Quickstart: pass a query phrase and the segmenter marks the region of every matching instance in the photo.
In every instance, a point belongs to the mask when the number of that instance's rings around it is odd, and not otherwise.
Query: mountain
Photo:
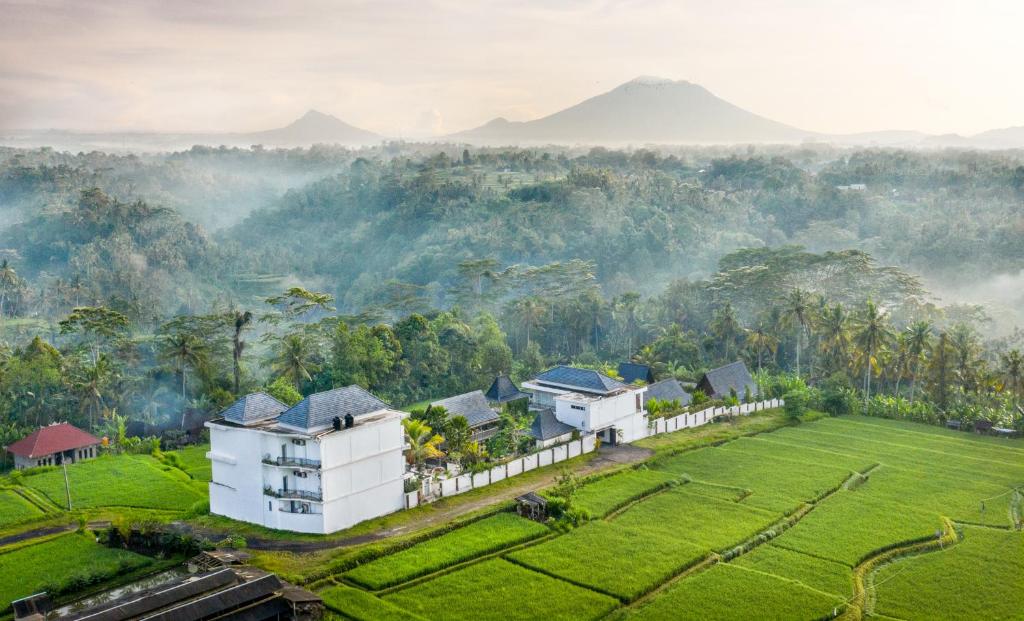
[[[1017,126],[1005,128],[990,130],[975,135],[970,138],[970,145],[985,148],[994,148],[998,149],[1007,148],[1024,148],[1024,126]]]
[[[333,116],[314,110],[310,110],[297,120],[282,128],[238,135],[245,141],[273,146],[300,146],[318,143],[366,144],[378,142],[381,137],[374,133],[351,125]]]
[[[486,144],[535,143],[702,143],[797,142],[817,135],[757,115],[742,109],[716,96],[703,87],[689,82],[647,77],[641,77],[566,109],[533,121],[513,122],[499,118],[477,128],[448,136],[453,140]]]

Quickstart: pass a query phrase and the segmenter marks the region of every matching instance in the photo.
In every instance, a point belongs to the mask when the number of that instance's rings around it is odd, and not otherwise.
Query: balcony
[[[276,497],[284,499],[292,499],[313,501],[318,502],[322,502],[322,492],[317,492],[306,490],[282,489],[277,489]]]
[[[279,507],[279,511],[292,514],[315,515],[323,516],[322,511],[315,510],[307,505],[306,506],[300,505],[296,505],[294,508],[289,505],[283,505]]]
[[[317,460],[295,457],[279,456],[274,458],[269,455],[264,455],[262,462],[269,465],[276,466],[294,468],[319,470],[321,467],[321,462]]]

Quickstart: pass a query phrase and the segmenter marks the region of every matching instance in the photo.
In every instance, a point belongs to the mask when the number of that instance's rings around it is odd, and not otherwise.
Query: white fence
[[[406,494],[406,507],[411,508],[423,502],[430,502],[440,498],[452,496],[481,487],[542,467],[558,463],[594,450],[596,438],[592,433],[570,442],[549,447],[498,465],[488,470],[471,474],[463,474],[458,476],[424,480],[422,488],[422,501],[417,491]],[[411,495],[416,500],[410,500]]]
[[[781,399],[773,399],[771,400],[742,404],[730,407],[713,407],[694,413],[686,413],[670,418],[657,418],[650,421],[649,426],[648,436],[660,434],[698,426],[705,424],[718,416],[727,415],[745,415],[759,411],[781,407],[785,402]]]
[[[552,465],[594,450],[596,435],[588,434],[570,442],[553,446],[509,461],[482,472],[462,474],[458,476],[423,480],[422,492],[410,492],[406,494],[406,507],[410,508],[445,497],[453,496],[503,480],[542,467]],[[647,437],[703,425],[722,415],[746,415],[754,412],[781,407],[785,403],[780,398],[730,407],[713,407],[694,413],[688,413],[669,418],[657,418],[649,421]]]

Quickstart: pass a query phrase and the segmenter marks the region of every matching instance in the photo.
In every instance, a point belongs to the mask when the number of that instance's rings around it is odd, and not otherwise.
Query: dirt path
[[[543,479],[532,479],[521,484],[503,488],[500,492],[484,495],[475,500],[427,513],[398,527],[390,528],[348,538],[323,541],[296,542],[250,537],[246,539],[248,548],[268,551],[311,552],[334,548],[349,547],[383,539],[446,523],[458,517],[516,497],[533,490],[549,486],[554,483],[561,470],[553,468]],[[619,445],[612,447],[601,447],[597,457],[573,471],[580,476],[586,476],[609,469],[646,460],[654,453],[650,450],[630,445]]]
[[[78,529],[78,524],[66,524],[66,525],[47,527],[31,530],[3,537],[0,537],[0,547],[33,539],[40,538],[55,534],[71,532]],[[108,521],[99,521],[95,522],[89,522],[86,527],[91,530],[102,530],[109,527],[111,523]]]

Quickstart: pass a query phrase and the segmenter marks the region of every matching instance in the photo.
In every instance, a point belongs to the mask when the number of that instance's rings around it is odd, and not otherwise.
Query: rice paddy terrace
[[[482,620],[493,619],[828,619],[1024,619],[1024,533],[1019,531],[1024,470],[1024,442],[993,439],[900,422],[861,418],[823,419],[710,447],[660,456],[640,467],[589,482],[573,494],[572,505],[589,513],[591,520],[563,532],[506,513],[488,517],[396,552],[341,571],[319,586],[332,612],[353,619],[398,619]]]

